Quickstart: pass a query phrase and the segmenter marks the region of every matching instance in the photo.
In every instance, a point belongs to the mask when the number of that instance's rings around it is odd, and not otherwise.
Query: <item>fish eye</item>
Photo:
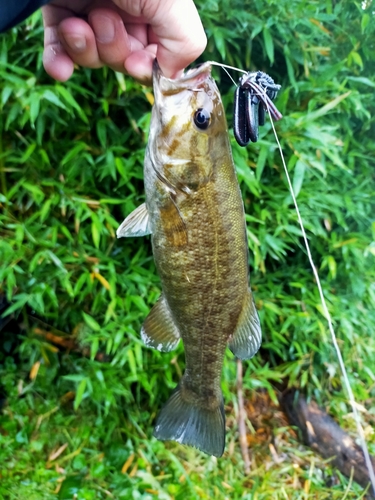
[[[211,118],[210,114],[207,110],[203,108],[200,108],[195,112],[194,117],[194,122],[198,129],[202,130],[206,130],[210,124]]]

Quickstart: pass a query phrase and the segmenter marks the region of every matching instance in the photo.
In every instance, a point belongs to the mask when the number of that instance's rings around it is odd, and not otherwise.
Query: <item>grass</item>
[[[68,393],[59,398],[56,394],[51,394],[47,402],[37,394],[37,381],[20,397],[20,385],[14,384],[13,396],[1,419],[1,479],[0,494],[7,499],[85,499],[104,498],[180,499],[184,498],[257,499],[342,499],[345,491],[348,499],[362,499],[362,489],[350,483],[336,471],[332,471],[329,464],[301,445],[294,430],[288,427],[284,416],[265,393],[248,395],[247,410],[250,431],[248,438],[251,451],[251,473],[244,477],[242,460],[239,450],[236,420],[235,399],[227,406],[228,428],[227,447],[224,457],[218,460],[177,444],[164,444],[151,437],[151,431],[139,417],[138,425],[132,425],[126,417],[126,406],[115,414],[100,415],[87,404],[77,412],[73,412],[73,395]]]

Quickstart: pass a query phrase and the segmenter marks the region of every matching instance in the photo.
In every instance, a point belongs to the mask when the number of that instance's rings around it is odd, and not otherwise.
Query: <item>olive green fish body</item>
[[[162,296],[143,325],[142,336],[146,344],[164,351],[174,348],[181,336],[185,347],[186,368],[183,378],[162,411],[157,421],[154,435],[161,439],[171,439],[195,446],[208,453],[220,456],[223,452],[225,440],[225,422],[220,381],[225,350],[228,343],[235,354],[243,359],[251,357],[258,350],[261,336],[258,318],[249,286],[248,251],[243,204],[233,164],[224,112],[219,92],[210,74],[210,67],[207,63],[178,80],[170,80],[163,77],[157,67],[154,72],[155,103],[152,116],[149,141],[145,161],[145,178],[146,204],[141,214],[144,225],[143,234],[151,233],[154,258],[162,287]],[[134,223],[129,235],[129,215],[119,230],[119,236],[134,236]],[[200,129],[195,122],[197,111],[209,121],[207,127]]]
[[[243,223],[244,218],[242,202],[230,158],[223,158],[208,183],[195,193],[181,196],[176,202],[178,212],[167,192],[165,206],[156,215],[152,235],[153,252],[164,295],[168,303],[177,327],[184,343],[187,369],[191,386],[196,394],[204,398],[214,390],[218,391],[224,353],[230,336],[235,330],[248,288],[247,248]],[[179,237],[174,242],[174,236],[170,234],[170,220],[165,223],[161,215],[168,210],[173,211],[173,217],[182,217],[187,240],[180,244]],[[204,161],[210,161],[209,155]]]

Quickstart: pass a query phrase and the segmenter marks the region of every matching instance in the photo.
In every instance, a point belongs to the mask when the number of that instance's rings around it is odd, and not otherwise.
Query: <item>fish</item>
[[[151,236],[153,254],[162,289],[161,295],[145,320],[141,330],[141,335],[145,345],[166,352],[174,350],[182,338],[185,354],[185,371],[179,383],[157,417],[154,436],[160,440],[173,441],[194,447],[210,455],[221,457],[225,448],[225,416],[221,380],[222,368],[227,345],[240,360],[249,359],[255,355],[261,345],[261,328],[249,281],[248,246],[244,207],[232,157],[227,123],[220,93],[211,74],[211,65],[208,61],[197,67],[186,71],[177,79],[165,78],[156,60],[153,67],[153,82],[154,100],[144,164],[144,180],[146,201],[129,215],[117,230],[117,237]]]

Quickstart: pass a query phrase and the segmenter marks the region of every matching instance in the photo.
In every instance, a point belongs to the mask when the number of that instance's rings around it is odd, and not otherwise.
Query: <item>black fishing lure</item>
[[[235,138],[239,145],[244,147],[250,142],[257,142],[258,138],[258,129],[259,125],[264,125],[265,121],[265,112],[269,110],[272,117],[275,121],[280,120],[282,116],[273,103],[281,86],[275,83],[273,79],[263,71],[245,73],[239,80],[235,93],[233,119],[233,128]]]

